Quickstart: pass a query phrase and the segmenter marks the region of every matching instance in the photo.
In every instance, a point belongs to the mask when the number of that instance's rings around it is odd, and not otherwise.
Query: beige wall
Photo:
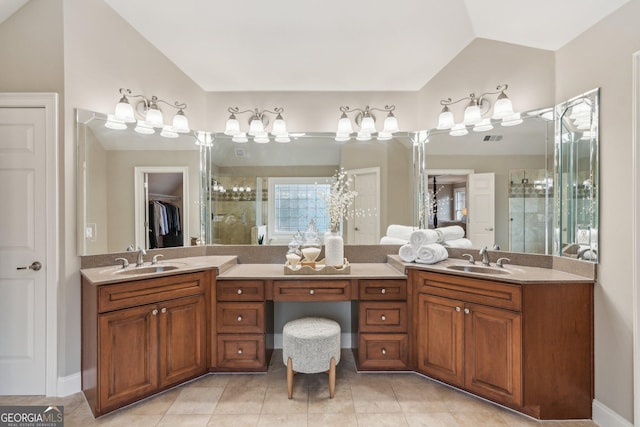
[[[595,383],[596,399],[627,419],[633,421],[633,316],[632,249],[633,243],[631,230],[634,213],[629,185],[620,185],[633,181],[632,128],[632,54],[640,50],[640,27],[637,20],[640,15],[640,0],[632,1],[559,50],[556,55],[556,100],[560,101],[597,87],[601,87],[600,114],[600,159],[601,163],[600,192],[600,243],[601,253],[595,297]]]

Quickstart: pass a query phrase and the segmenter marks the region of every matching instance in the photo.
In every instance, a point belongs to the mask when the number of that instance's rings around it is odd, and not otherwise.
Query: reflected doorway
[[[189,238],[188,222],[184,219],[189,217],[188,182],[188,167],[176,166],[168,166],[166,167],[135,167],[135,232],[136,240],[134,249],[140,248],[151,249],[184,246],[189,246],[188,238]]]

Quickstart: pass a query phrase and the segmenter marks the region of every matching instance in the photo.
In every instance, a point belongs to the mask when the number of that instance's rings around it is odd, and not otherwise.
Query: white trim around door
[[[640,50],[633,55],[633,89],[632,122],[632,164],[633,178],[632,183],[633,193],[633,218],[632,231],[633,235],[632,252],[633,319],[633,337],[634,395],[634,418],[636,425],[640,424],[640,311],[640,214],[640,118]]]

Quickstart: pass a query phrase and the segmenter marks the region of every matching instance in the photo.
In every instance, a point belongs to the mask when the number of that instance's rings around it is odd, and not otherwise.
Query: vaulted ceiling
[[[484,38],[555,51],[629,0],[539,0],[525,1],[503,0],[406,0],[381,1],[361,0],[225,0],[104,0],[116,12],[206,91],[414,91],[422,87],[475,38]],[[0,4],[0,21],[22,5],[28,0],[3,0]]]

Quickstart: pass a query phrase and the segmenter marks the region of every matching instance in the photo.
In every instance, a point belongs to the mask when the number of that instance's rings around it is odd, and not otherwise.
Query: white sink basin
[[[494,267],[483,266],[471,265],[452,265],[446,267],[446,269],[464,272],[485,274],[492,275],[490,274],[506,275],[511,274],[511,272],[502,268]]]

